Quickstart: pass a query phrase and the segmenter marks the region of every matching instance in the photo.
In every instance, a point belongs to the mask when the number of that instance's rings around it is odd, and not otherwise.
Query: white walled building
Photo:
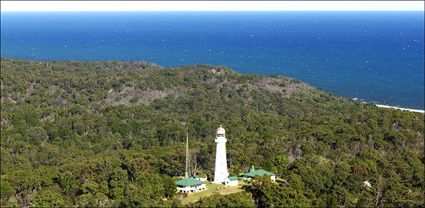
[[[224,184],[228,186],[238,186],[239,184],[238,177],[236,176],[232,176],[228,177],[225,181]]]
[[[206,189],[206,182],[205,184],[206,178],[205,178],[204,182],[201,178],[194,176],[190,176],[190,163],[189,142],[189,138],[187,133],[186,140],[186,159],[185,170],[185,174],[184,178],[175,182],[177,186],[177,191],[180,192],[186,193],[195,192]]]
[[[199,191],[204,190],[206,189],[206,185],[205,182],[195,178],[191,177],[189,178],[185,178],[176,182],[177,188],[178,191],[184,193],[196,192]]]
[[[214,179],[214,183],[224,183],[228,177],[229,175],[227,167],[226,145],[227,140],[225,136],[225,131],[221,124],[220,126],[216,131],[216,140],[215,138],[216,146],[216,151],[215,166]]]
[[[256,177],[257,176],[269,176],[271,180],[271,181],[275,182],[276,180],[276,174],[262,169],[255,169],[252,165],[248,173],[244,173],[239,176],[246,180],[250,180]]]

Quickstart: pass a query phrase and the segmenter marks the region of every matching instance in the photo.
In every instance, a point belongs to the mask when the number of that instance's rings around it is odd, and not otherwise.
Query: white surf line
[[[413,109],[408,108],[404,108],[392,106],[385,105],[375,104],[375,106],[383,108],[397,109],[406,111],[415,112],[421,113],[424,114],[425,112],[425,110]]]

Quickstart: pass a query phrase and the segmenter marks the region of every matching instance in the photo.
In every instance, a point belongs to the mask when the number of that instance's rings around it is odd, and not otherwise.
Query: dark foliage
[[[288,183],[273,183],[264,178],[257,179],[245,192],[227,196],[214,196],[203,199],[192,206],[233,206],[241,202],[246,206],[275,207],[288,206],[293,207],[320,206],[415,207],[424,206],[424,114],[384,109],[338,97],[311,87],[299,81],[283,77],[264,77],[240,74],[223,67],[200,65],[166,69],[144,62],[125,63],[121,62],[48,62],[16,61],[1,59],[1,206],[69,206],[74,205],[94,207],[180,206],[175,193],[174,180],[184,172],[184,146],[185,128],[189,127],[192,157],[192,172],[206,174],[211,177],[213,172],[214,130],[220,123],[226,127],[228,140],[228,161],[231,174],[247,171],[251,163],[277,173]],[[364,185],[367,180],[372,186]]]

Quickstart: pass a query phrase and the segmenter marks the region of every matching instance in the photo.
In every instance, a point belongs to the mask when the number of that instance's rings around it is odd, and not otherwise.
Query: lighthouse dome
[[[221,124],[217,129],[216,132],[218,134],[225,134],[225,131],[223,127],[222,126]]]

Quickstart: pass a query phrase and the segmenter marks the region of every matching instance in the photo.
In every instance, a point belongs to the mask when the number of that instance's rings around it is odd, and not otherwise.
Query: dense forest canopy
[[[424,206],[424,114],[375,107],[324,92],[297,80],[281,76],[266,77],[237,73],[228,68],[217,66],[197,65],[174,68],[165,68],[146,62],[44,62],[1,59],[1,206],[123,206],[127,207],[154,206],[182,206],[176,191],[174,181],[184,173],[184,143],[186,126],[189,130],[192,173],[213,176],[215,128],[222,123],[226,129],[229,172],[233,175],[247,171],[251,164],[277,173],[288,183],[283,185],[271,182],[265,178],[258,178],[242,192],[224,196],[214,195],[190,205],[194,207],[217,206],[277,207],[344,206],[411,207]]]

